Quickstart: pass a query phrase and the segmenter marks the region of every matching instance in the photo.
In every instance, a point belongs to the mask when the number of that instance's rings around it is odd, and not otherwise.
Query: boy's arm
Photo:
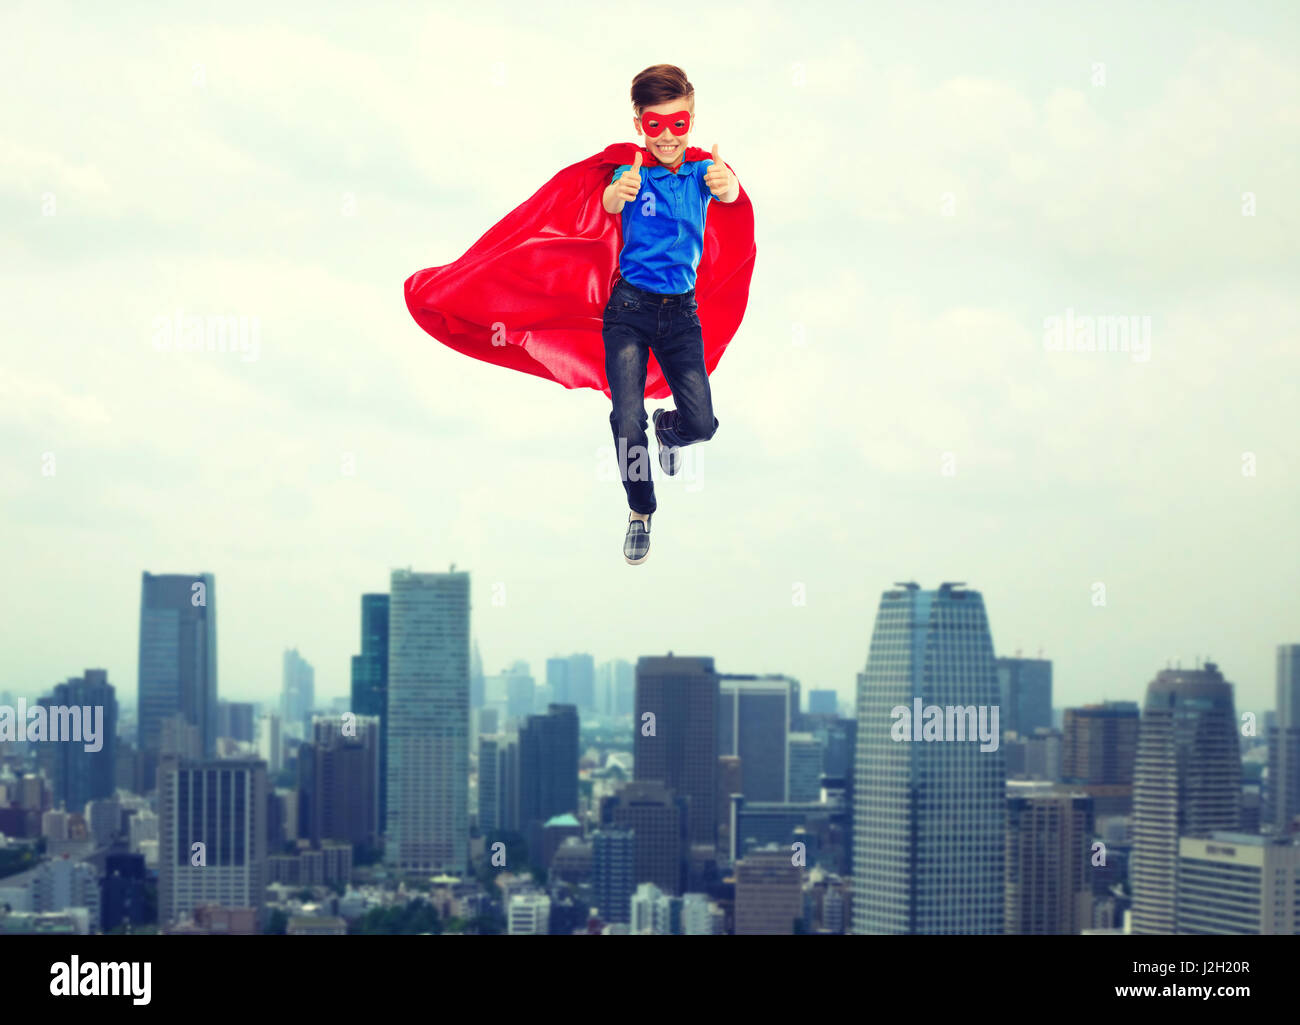
[[[715,198],[722,203],[733,203],[739,198],[740,190],[738,179],[735,175],[720,158],[718,145],[714,144],[712,151],[712,163],[704,177],[704,183]]]
[[[638,151],[633,165],[605,189],[602,196],[602,206],[610,214],[620,214],[626,202],[635,200],[640,192],[641,182],[639,171],[642,164],[642,155]]]

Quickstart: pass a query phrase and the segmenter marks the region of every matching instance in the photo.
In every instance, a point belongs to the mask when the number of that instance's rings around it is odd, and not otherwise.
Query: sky
[[[1276,645],[1300,642],[1297,234],[1300,20],[1292,3],[825,4],[727,3],[691,10],[687,30],[611,4],[483,3],[331,7],[234,3],[182,15],[141,4],[7,3],[0,15],[0,78],[8,101],[0,136],[0,558],[0,689],[33,696],[94,666],[134,705],[141,573],[215,573],[221,696],[275,701],[285,648],[314,664],[319,701],[347,694],[363,593],[386,591],[392,568],[471,572],[472,630],[488,673],[562,653],[712,655],[720,672],[783,672],[851,702],[881,594],[896,581],[961,581],[984,595],[997,654],[1051,658],[1057,707],[1104,699],[1139,700],[1158,669],[1213,658],[1247,709],[1273,706]],[[696,89],[694,145],[718,145],[754,203],[757,256],[746,319],[710,380],[719,429],[658,492],[649,560],[633,568],[622,560],[627,504],[614,471],[607,398],[466,358],[427,336],[407,314],[401,285],[413,271],[450,262],[560,168],[632,136],[628,90],[636,72],[659,61],[683,66]],[[168,351],[164,331],[180,315],[247,318],[249,348],[241,353]],[[1125,316],[1150,348],[1099,352],[1053,349],[1052,324]]]

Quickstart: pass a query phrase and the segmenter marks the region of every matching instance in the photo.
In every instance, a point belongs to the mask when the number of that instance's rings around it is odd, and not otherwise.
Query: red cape
[[[467,356],[555,381],[570,389],[588,387],[609,394],[601,332],[604,308],[618,274],[618,255],[622,246],[621,217],[605,212],[600,197],[616,166],[631,163],[639,149],[646,167],[658,163],[645,149],[624,142],[560,171],[533,195],[494,226],[454,263],[418,271],[405,281],[406,303],[416,322],[434,338]],[[710,203],[696,289],[707,371],[711,374],[743,319],[755,257],[752,205],[742,186],[738,200],[732,204]],[[645,397],[661,398],[671,394],[654,354],[650,354]],[[711,160],[710,152],[690,146],[683,158],[688,161]]]

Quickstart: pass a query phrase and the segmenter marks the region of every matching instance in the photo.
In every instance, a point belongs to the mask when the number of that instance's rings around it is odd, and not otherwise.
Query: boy
[[[631,90],[635,127],[654,163],[644,166],[640,151],[631,165],[618,166],[601,199],[606,213],[621,216],[623,244],[618,261],[619,276],[605,308],[602,327],[606,374],[613,404],[610,420],[630,510],[623,555],[628,564],[639,565],[648,557],[651,516],[657,507],[648,459],[644,395],[649,352],[653,352],[675,401],[676,410],[655,409],[653,416],[660,466],[668,476],[678,473],[681,447],[710,439],[719,425],[713,411],[700,322],[695,297],[696,273],[703,251],[707,213],[711,202],[734,203],[740,197],[740,184],[713,146],[712,160],[686,160],[689,137],[695,125],[693,88],[680,67],[658,64],[635,76]]]
[[[631,511],[624,550],[626,561],[638,565],[647,555],[650,518],[656,507],[649,469],[644,398],[676,397],[676,410],[654,410],[661,466],[668,474],[676,473],[679,446],[709,439],[717,427],[707,380],[743,321],[756,254],[753,209],[748,195],[717,153],[687,146],[694,119],[693,88],[680,68],[657,64],[635,77],[632,88],[634,121],[647,146],[619,142],[563,169],[488,230],[457,261],[414,272],[404,284],[408,312],[426,333],[465,356],[556,382],[569,389],[594,388],[610,396],[616,451]]]

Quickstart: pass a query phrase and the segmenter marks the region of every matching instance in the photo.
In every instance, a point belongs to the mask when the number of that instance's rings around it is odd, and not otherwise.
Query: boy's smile
[[[656,158],[664,166],[672,167],[681,162],[689,142],[689,133],[695,126],[694,113],[690,110],[691,104],[683,97],[643,108],[642,118],[634,118],[637,132],[644,137],[644,145]],[[690,111],[690,123],[686,132],[679,136],[672,133],[667,115],[678,114],[684,110]],[[647,114],[661,114],[666,116],[659,122],[659,135],[651,136],[645,129],[642,122]]]

